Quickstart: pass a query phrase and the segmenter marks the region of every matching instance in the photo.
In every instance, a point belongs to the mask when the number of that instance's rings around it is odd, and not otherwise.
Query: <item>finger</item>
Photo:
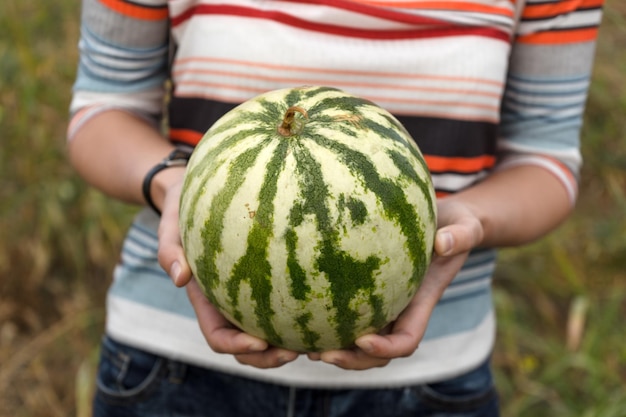
[[[180,193],[177,188],[168,193],[164,201],[160,224],[158,230],[159,245],[158,250],[158,258],[160,266],[168,273],[175,285],[181,287],[187,284],[191,279],[192,273],[185,256],[180,237],[180,232],[178,224],[178,200]]]
[[[356,349],[327,351],[320,354],[320,360],[325,362],[347,370],[362,370],[386,366],[390,361],[390,359],[371,356],[359,348],[354,348]]]
[[[243,353],[260,352],[264,351],[268,348],[268,344],[263,340],[243,332],[231,324],[208,300],[204,295],[196,281],[192,280],[186,286],[188,295],[197,317],[202,332],[209,345],[215,352],[220,353],[238,354]]]
[[[384,359],[391,359],[401,357],[406,357],[412,355],[417,348],[425,332],[432,310],[433,304],[423,302],[421,298],[416,293],[416,295],[395,322],[390,334],[370,334],[359,337],[355,342],[358,347],[368,355],[374,357]]]
[[[467,259],[468,253],[464,252],[454,256],[446,257],[435,255],[428,270],[421,283],[414,297],[408,306],[395,323],[394,332],[410,332],[412,321],[424,325],[423,332],[432,312],[450,284]]]
[[[370,356],[381,358],[393,358],[410,356],[418,347],[426,331],[430,318],[435,307],[452,280],[465,261],[467,255],[463,253],[452,257],[435,256],[417,292],[411,301],[394,323],[390,334],[373,334],[362,336],[355,341],[356,345]]]
[[[295,360],[300,354],[296,352],[279,348],[270,348],[263,352],[239,354],[235,355],[237,361],[243,364],[265,369],[279,367]]]
[[[436,232],[434,245],[435,253],[441,256],[452,256],[468,251],[477,246],[482,242],[484,235],[483,227],[479,219],[468,213],[460,214],[454,211],[453,214],[443,214],[438,222],[442,225]]]

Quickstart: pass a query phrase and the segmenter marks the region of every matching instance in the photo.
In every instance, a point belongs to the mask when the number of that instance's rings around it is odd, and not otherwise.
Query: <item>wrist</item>
[[[154,205],[153,210],[156,206],[157,214],[161,214],[166,196],[168,192],[174,185],[183,181],[186,168],[185,166],[177,166],[161,171],[155,175],[151,185],[151,197]]]
[[[187,163],[191,154],[191,150],[176,148],[167,157],[150,169],[144,178],[142,185],[142,193],[146,202],[156,213],[160,215],[164,199],[168,189],[173,185],[179,182],[183,179]]]

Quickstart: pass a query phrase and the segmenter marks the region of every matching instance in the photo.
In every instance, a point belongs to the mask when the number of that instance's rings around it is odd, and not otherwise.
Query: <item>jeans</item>
[[[392,417],[410,416],[453,417],[493,417],[499,415],[497,394],[493,386],[489,365],[487,361],[475,370],[445,382],[390,389],[306,389],[271,384],[214,371],[174,361],[127,346],[106,337],[103,340],[97,380],[97,390],[94,400],[94,417],[188,417]]]

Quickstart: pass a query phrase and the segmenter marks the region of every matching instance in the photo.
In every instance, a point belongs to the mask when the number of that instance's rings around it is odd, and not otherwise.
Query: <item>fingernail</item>
[[[330,364],[337,365],[341,365],[342,361],[341,358],[336,355],[332,354],[328,354],[324,356],[322,356],[322,361]]]
[[[369,353],[373,352],[373,347],[371,343],[366,341],[362,341],[364,342],[360,342],[357,344],[360,349],[367,353]]]
[[[251,352],[259,352],[263,351],[267,348],[266,344],[260,341],[256,342],[253,342],[249,345],[248,350]]]
[[[440,255],[444,256],[450,254],[453,248],[453,237],[451,233],[446,231],[447,232],[441,232],[439,235],[439,239],[441,243],[440,246]]]
[[[173,282],[178,286],[179,284],[178,282],[180,274],[182,269],[180,264],[178,261],[174,261],[171,266],[169,275]]]

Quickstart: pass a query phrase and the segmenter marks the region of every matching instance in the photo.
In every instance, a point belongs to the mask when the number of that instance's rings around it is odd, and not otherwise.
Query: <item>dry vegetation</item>
[[[0,192],[0,417],[33,417],[88,416],[97,347],[103,323],[103,297],[124,231],[134,209],[106,199],[79,180],[68,165],[63,148],[69,93],[75,69],[79,0],[44,2],[22,0],[0,2]],[[585,161],[580,202],[574,217],[552,236],[521,250],[508,250],[502,253],[495,295],[499,316],[499,341],[494,355],[505,417],[529,416],[626,417],[626,350],[624,322],[626,315],[626,84],[626,4],[621,0],[608,0],[583,140]]]

